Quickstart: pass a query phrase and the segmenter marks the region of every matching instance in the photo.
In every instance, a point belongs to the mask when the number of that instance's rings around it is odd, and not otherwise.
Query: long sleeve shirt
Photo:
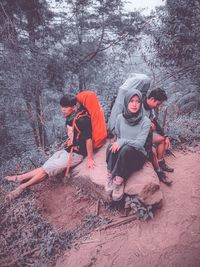
[[[126,120],[123,116],[122,114],[119,114],[117,118],[115,126],[115,130],[117,137],[117,142],[120,146],[121,147],[127,144],[142,152],[142,153],[146,155],[146,152],[144,146],[150,130],[151,122],[149,118],[145,116],[142,117],[141,121],[137,124],[133,126],[129,125]]]

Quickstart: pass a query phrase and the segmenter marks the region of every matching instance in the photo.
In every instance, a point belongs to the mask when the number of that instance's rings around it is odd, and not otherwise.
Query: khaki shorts
[[[66,151],[64,150],[60,150],[53,154],[53,156],[48,159],[42,166],[46,173],[50,176],[55,176],[63,171],[67,168],[69,157],[70,154]],[[74,167],[82,162],[83,158],[83,156],[75,153],[73,153],[72,156],[70,167]]]

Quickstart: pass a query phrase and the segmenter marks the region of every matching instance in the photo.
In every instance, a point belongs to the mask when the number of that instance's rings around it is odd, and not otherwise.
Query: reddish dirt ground
[[[95,203],[91,200],[80,198],[77,194],[76,189],[70,186],[64,186],[56,185],[58,186],[53,188],[55,189],[51,189],[45,192],[41,199],[43,206],[44,215],[48,221],[52,224],[57,226],[61,229],[70,229],[74,228],[79,225],[80,225],[81,221],[85,216],[85,215],[95,211]]]
[[[68,230],[73,229],[80,225],[84,220],[87,215],[93,214],[97,214],[97,201],[82,195],[78,190],[70,185],[64,184],[57,182],[53,185],[50,181],[47,185],[43,185],[45,189],[42,194],[39,195],[39,200],[41,211],[43,215],[47,220],[50,224],[54,225],[61,230]],[[99,203],[99,209],[102,216],[111,218],[119,216],[119,212],[112,212],[112,214],[103,206]]]
[[[163,206],[161,210],[157,211],[154,219],[148,222],[136,221],[130,223],[122,226],[94,232],[84,240],[80,240],[79,245],[79,249],[75,248],[65,253],[56,263],[56,267],[77,267],[75,266],[86,267],[97,266],[102,267],[119,266],[150,267],[154,266],[165,267],[199,267],[200,265],[200,147],[198,147],[195,152],[175,152],[176,158],[171,157],[167,159],[168,163],[175,168],[175,172],[169,175],[173,180],[173,184],[170,188],[163,184],[161,185],[164,197]],[[47,193],[42,197],[44,205],[46,208],[46,218],[52,223],[66,229],[71,228],[78,225],[85,214],[95,210],[96,203],[88,200],[81,201],[77,199],[73,205],[69,205],[74,199],[73,195],[76,191],[71,188],[59,187]]]

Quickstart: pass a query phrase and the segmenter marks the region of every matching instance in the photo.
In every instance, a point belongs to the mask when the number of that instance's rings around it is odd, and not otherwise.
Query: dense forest
[[[199,42],[199,15],[200,5],[199,1],[190,0],[167,1],[165,6],[157,8],[155,12],[148,16],[144,16],[138,11],[132,12],[124,11],[124,1],[118,0],[75,0],[65,1],[29,0],[2,0],[0,4],[0,89],[1,93],[0,106],[1,138],[0,142],[1,158],[5,170],[13,160],[19,164],[38,165],[48,153],[49,147],[54,147],[64,139],[64,124],[58,105],[60,96],[64,93],[71,92],[75,93],[87,89],[96,91],[104,109],[107,118],[111,103],[119,87],[126,79],[131,72],[145,73],[152,79],[151,88],[158,86],[163,87],[168,93],[169,118],[173,115],[173,122],[168,120],[166,126],[173,140],[177,142],[190,141],[200,133],[200,128],[198,121],[200,103],[199,76],[200,63]],[[182,128],[176,126],[181,122]]]
[[[199,228],[199,179],[200,93],[200,0],[166,0],[165,5],[158,7],[148,15],[137,10],[128,12],[125,0],[0,0],[0,148],[1,152],[0,161],[0,266],[9,267],[25,266],[46,267],[55,266],[57,259],[64,253],[68,257],[67,251],[72,252],[72,264],[57,264],[57,266],[141,266],[199,266],[199,249],[200,245]],[[65,122],[60,110],[59,100],[64,93],[75,93],[88,89],[96,92],[104,110],[106,119],[109,117],[111,106],[120,87],[132,73],[142,73],[148,75],[151,80],[150,90],[160,87],[164,89],[168,97],[165,130],[172,142],[172,153],[173,157],[166,157],[174,168],[172,188],[161,185],[164,202],[163,209],[149,222],[136,222],[107,231],[96,231],[99,227],[114,223],[111,218],[113,214],[119,217],[115,208],[109,206],[98,199],[91,199],[77,186],[72,187],[71,179],[60,177],[53,177],[25,192],[18,198],[11,202],[6,201],[6,195],[17,186],[17,180],[10,182],[4,178],[9,175],[19,174],[39,166],[65,142]],[[162,105],[158,117],[163,120],[163,110]],[[137,202],[140,207],[144,214],[144,207]],[[78,248],[82,240],[83,250]],[[119,221],[125,219],[120,213]],[[81,256],[77,253],[78,249],[83,252]]]

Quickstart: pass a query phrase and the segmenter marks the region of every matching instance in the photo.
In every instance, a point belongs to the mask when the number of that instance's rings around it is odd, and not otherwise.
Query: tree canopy
[[[6,137],[19,152],[23,146],[27,147],[35,145],[43,149],[57,137],[52,138],[52,132],[48,127],[48,123],[52,120],[45,105],[48,96],[52,101],[56,102],[51,95],[60,93],[65,88],[79,90],[87,88],[101,88],[102,91],[113,86],[119,78],[118,69],[114,66],[119,60],[123,63],[128,52],[136,47],[139,35],[145,24],[144,18],[137,12],[128,13],[123,10],[123,0],[80,0],[56,1],[56,7],[48,0],[1,0],[0,5],[0,77],[0,89],[2,97],[0,101],[0,109],[2,113],[1,120],[4,137],[0,145],[4,146]],[[22,142],[16,142],[15,135],[12,131],[13,126],[15,128],[18,136]],[[12,112],[5,103],[13,102]],[[23,123],[23,128],[16,123]],[[54,133],[58,132],[54,126]]]
[[[160,8],[157,13],[159,20],[154,20],[154,25],[151,32],[155,39],[155,46],[157,54],[162,61],[163,66],[170,68],[178,67],[175,73],[180,77],[189,77],[200,89],[200,78],[199,74],[200,70],[200,30],[199,32],[200,24],[200,2],[197,0],[179,0],[175,1],[171,0],[167,0],[165,7]]]

